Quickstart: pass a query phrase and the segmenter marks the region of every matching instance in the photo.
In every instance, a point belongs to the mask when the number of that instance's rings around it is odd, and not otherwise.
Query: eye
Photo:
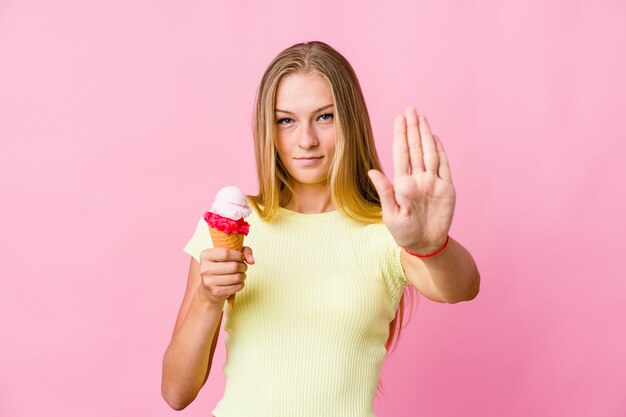
[[[334,115],[331,113],[327,113],[320,116],[319,117],[320,120],[325,122],[330,121],[334,118]]]
[[[277,120],[277,124],[282,125],[288,125],[292,123],[293,123],[293,119],[289,118],[281,118]]]

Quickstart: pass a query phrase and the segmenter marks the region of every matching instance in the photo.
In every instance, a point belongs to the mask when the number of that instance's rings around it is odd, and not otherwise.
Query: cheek
[[[325,132],[324,137],[324,141],[326,149],[330,152],[334,152],[336,147],[336,136],[334,130],[330,130],[327,132]]]
[[[288,143],[285,137],[285,135],[281,134],[277,134],[275,145],[276,145],[276,149],[279,154],[284,154],[288,149]]]

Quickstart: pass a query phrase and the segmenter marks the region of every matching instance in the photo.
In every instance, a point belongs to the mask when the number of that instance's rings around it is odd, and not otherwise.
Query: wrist
[[[199,286],[195,294],[196,299],[202,306],[208,310],[215,310],[222,311],[226,300],[224,299],[215,299],[208,296],[201,286]]]
[[[415,249],[409,248],[403,248],[407,253],[413,256],[420,258],[428,258],[433,257],[444,251],[448,244],[449,240],[449,235],[447,235],[445,241],[441,245],[432,247]]]

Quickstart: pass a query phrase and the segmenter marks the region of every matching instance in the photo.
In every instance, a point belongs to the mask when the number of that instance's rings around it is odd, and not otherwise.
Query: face
[[[326,185],[330,166],[335,150],[335,131],[333,97],[328,84],[320,75],[296,73],[283,77],[279,84],[276,95],[275,115],[277,140],[276,144],[278,155],[291,177],[295,190],[300,190],[304,187],[321,187]]]

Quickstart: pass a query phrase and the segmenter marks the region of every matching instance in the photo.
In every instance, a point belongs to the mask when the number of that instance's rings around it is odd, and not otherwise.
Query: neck
[[[294,192],[284,208],[293,211],[305,214],[315,214],[333,211],[334,207],[331,200],[329,187],[324,186],[323,188],[313,189],[312,188],[302,189],[295,188]]]

